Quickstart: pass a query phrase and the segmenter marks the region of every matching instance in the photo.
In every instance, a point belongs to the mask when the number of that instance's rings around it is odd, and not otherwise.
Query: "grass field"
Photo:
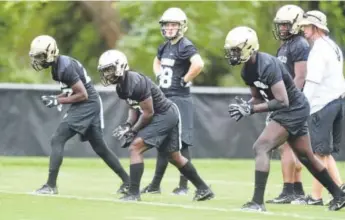
[[[119,179],[98,158],[92,159],[79,159],[65,158],[58,182],[60,194],[56,196],[37,196],[29,194],[35,189],[39,187],[45,182],[47,175],[48,158],[0,157],[0,220],[74,220],[78,219],[89,220],[116,220],[120,219],[129,220],[185,220],[189,219],[206,220],[220,219],[235,220],[253,220],[276,219],[282,220],[301,219],[332,220],[345,220],[345,209],[337,212],[327,211],[327,206],[319,207],[288,205],[266,205],[268,212],[264,214],[260,213],[253,213],[240,211],[241,205],[250,199],[253,191],[253,168],[254,164],[252,160],[193,160],[200,173],[216,193],[216,198],[210,201],[202,202],[193,202],[192,197],[194,193],[194,188],[188,196],[174,196],[169,193],[177,184],[178,172],[170,165],[162,184],[162,195],[142,195],[142,202],[122,202],[118,200],[119,195],[113,194],[120,184]],[[276,196],[281,191],[281,176],[279,162],[273,161],[271,168],[271,172],[266,193],[266,199]],[[145,171],[142,182],[142,187],[150,181],[154,171],[155,160],[147,159],[145,163]],[[311,176],[304,170],[305,191],[310,192]],[[345,163],[339,163],[341,173],[345,178]],[[124,166],[128,168],[128,160],[122,160]],[[324,191],[324,200],[328,199],[328,194]]]

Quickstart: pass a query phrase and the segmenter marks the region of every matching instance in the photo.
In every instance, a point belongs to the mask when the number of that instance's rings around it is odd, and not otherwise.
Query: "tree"
[[[257,31],[260,43],[260,50],[270,53],[275,54],[280,43],[272,37],[272,21],[278,8],[286,4],[298,4],[307,11],[311,9],[319,9],[325,12],[328,17],[328,25],[331,32],[331,36],[340,46],[345,45],[345,37],[343,33],[345,29],[345,25],[342,21],[345,15],[345,2],[303,2],[299,1],[283,2],[226,2],[222,1],[204,2],[165,2],[157,1],[143,2],[85,1],[77,2],[69,1],[65,2],[41,1],[36,2],[22,1],[18,2],[0,2],[0,81],[9,82],[18,82],[39,83],[52,82],[50,74],[39,74],[30,68],[30,60],[28,55],[30,43],[35,36],[43,34],[49,34],[57,40],[61,54],[71,55],[82,62],[95,82],[99,82],[99,76],[96,69],[99,56],[107,49],[116,48],[124,51],[128,56],[132,68],[142,72],[153,78],[152,63],[158,47],[164,40],[161,35],[158,20],[165,10],[170,7],[180,7],[185,11],[189,19],[189,28],[186,34],[198,48],[206,63],[204,71],[193,84],[197,85],[242,86],[242,80],[240,80],[239,67],[230,68],[224,57],[223,47],[225,38],[229,30],[236,26],[243,25],[251,27]]]

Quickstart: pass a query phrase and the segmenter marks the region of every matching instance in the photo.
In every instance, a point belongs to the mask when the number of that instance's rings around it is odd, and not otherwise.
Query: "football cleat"
[[[34,193],[36,194],[40,194],[51,195],[58,194],[58,190],[56,186],[54,187],[49,186],[48,184],[44,184],[41,188],[37,189]]]
[[[160,194],[161,192],[161,191],[160,187],[155,187],[151,184],[149,184],[149,185],[142,189],[141,192],[142,194],[146,193],[153,194]]]
[[[195,195],[193,199],[193,201],[200,201],[211,200],[215,195],[210,188],[206,188],[208,189],[197,189],[195,193]]]
[[[296,197],[292,194],[288,195],[288,194],[281,193],[279,196],[273,199],[265,201],[267,202],[265,203],[272,204],[290,204],[295,198]]]
[[[127,194],[129,190],[129,183],[123,183],[117,191],[117,194]]]
[[[322,199],[314,199],[309,195],[307,196],[298,198],[292,201],[291,204],[298,205],[308,205],[323,206],[324,204]]]
[[[187,195],[188,193],[188,188],[182,187],[176,187],[172,192],[173,195]]]
[[[265,205],[263,204],[259,204],[253,201],[249,202],[248,202],[242,206],[241,210],[248,211],[261,212],[265,212],[266,210]]]
[[[330,202],[329,209],[331,211],[336,211],[342,209],[344,206],[345,208],[345,196],[340,197],[336,198],[335,198]]]
[[[120,200],[125,201],[141,201],[141,199],[140,194],[136,194],[128,193],[129,194],[125,194],[124,196],[120,198]]]

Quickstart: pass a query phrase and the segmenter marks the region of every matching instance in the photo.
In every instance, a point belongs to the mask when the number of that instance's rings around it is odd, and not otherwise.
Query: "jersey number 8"
[[[162,88],[169,88],[171,86],[172,82],[173,71],[172,70],[170,67],[162,67],[162,72],[159,79],[159,86]]]

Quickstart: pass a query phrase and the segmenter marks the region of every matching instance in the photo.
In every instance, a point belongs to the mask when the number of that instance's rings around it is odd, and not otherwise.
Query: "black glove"
[[[138,133],[132,130],[128,131],[128,132],[123,135],[125,136],[123,136],[125,140],[122,146],[120,147],[125,148],[129,147],[132,142],[136,136],[137,134]]]
[[[126,124],[123,124],[119,126],[115,129],[114,130],[112,136],[116,137],[117,139],[121,139],[125,134],[131,130],[131,125],[128,123],[124,123]]]
[[[183,77],[182,76],[180,83],[181,86],[184,87],[189,87],[193,84],[190,82],[185,82]]]
[[[41,96],[41,100],[44,105],[50,108],[60,105],[59,104],[56,96],[52,95],[48,96]]]
[[[230,103],[228,112],[229,110],[230,117],[234,118],[237,122],[238,121],[242,118],[250,115],[253,114],[253,105],[241,99],[236,96],[235,99],[236,103],[235,104],[231,104]]]

